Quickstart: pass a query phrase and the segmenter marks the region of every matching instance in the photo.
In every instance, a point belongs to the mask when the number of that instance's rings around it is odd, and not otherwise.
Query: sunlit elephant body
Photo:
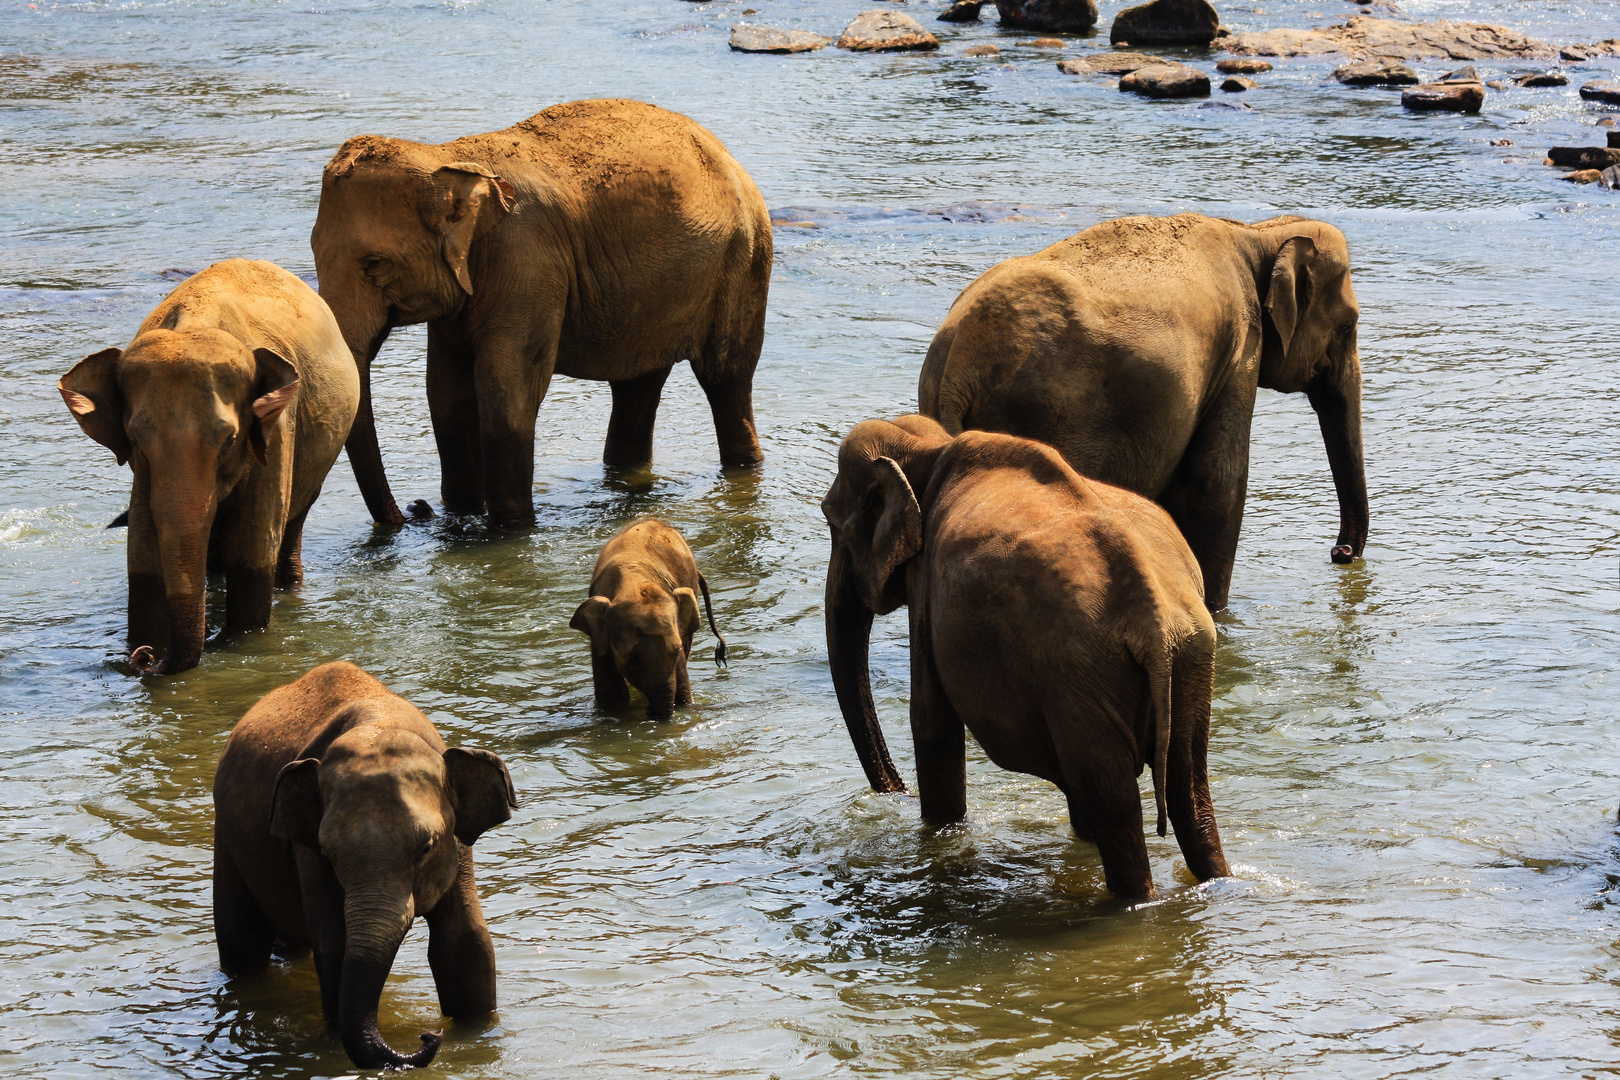
[[[310,286],[271,263],[228,259],[184,281],[146,318],[126,350],[106,349],[79,362],[57,385],[82,430],[130,464],[134,476],[128,520],[129,638],[139,668],[155,647],[164,651],[151,673],[177,672],[197,665],[205,641],[206,572],[225,572],[228,629],[253,629],[269,624],[274,585],[294,585],[302,576],[300,551],[303,523],[349,433],[360,398],[357,369],[332,314]]]
[[[232,732],[221,755],[215,779],[214,919],[221,967],[230,976],[248,975],[267,966],[273,943],[313,947],[325,1014],[337,1023],[347,1053],[362,1068],[427,1064],[439,1047],[438,1035],[423,1036],[424,1048],[407,1058],[385,1044],[376,1025],[379,996],[399,946],[415,916],[426,916],[430,930],[428,953],[443,1013],[454,1018],[481,1015],[496,1008],[494,953],[474,882],[471,846],[484,830],[507,819],[516,802],[504,762],[489,751],[447,748],[428,718],[353,664],[332,662],[271,693],[251,708]]]
[[[1361,372],[1357,341],[1358,312],[1344,236],[1330,225],[1291,216],[1251,225],[1185,214],[1166,218],[1133,217],[1102,223],[1031,256],[1009,259],[991,268],[960,294],[930,346],[919,382],[919,409],[953,433],[973,428],[1033,438],[1056,448],[1082,475],[1154,498],[1171,513],[1199,561],[1208,605],[1215,611],[1226,604],[1245,500],[1251,423],[1257,387],[1306,394],[1317,414],[1338,496],[1341,521],[1333,561],[1348,562],[1361,554],[1369,525],[1361,430]]]
[[[324,170],[319,214],[311,238],[323,298],[332,306],[360,368],[366,395],[347,448],[367,504],[377,521],[402,521],[384,474],[369,396],[369,365],[392,327],[428,322],[427,394],[441,461],[443,506],[452,513],[482,513],[503,526],[531,524],[534,432],[538,410],[553,374],[610,382],[614,398],[603,459],[612,466],[644,466],[651,461],[654,420],[663,384],[673,363],[688,359],[711,405],[723,464],[742,466],[760,461],[751,403],[752,380],[762,341],[773,243],[767,208],[752,180],[713,135],[683,116],[634,101],[604,100],[557,105],[504,130],[434,146],[368,135],[348,140]]]
[[[692,700],[688,666],[694,635],[701,624],[696,595],[701,592],[717,642],[716,662],[725,663],[726,645],[715,626],[708,587],[683,536],[666,522],[644,517],[625,526],[604,547],[594,567],[588,598],[578,607],[569,625],[590,638],[595,699],[603,708],[621,708],[629,704],[627,682],[646,696],[650,717],[666,718],[674,706],[687,706]]]
[[[998,766],[1048,779],[1065,792],[1074,829],[1098,843],[1109,890],[1129,898],[1153,895],[1137,776],[1151,761],[1161,836],[1168,816],[1190,870],[1201,880],[1227,874],[1209,792],[1206,761],[1216,636],[1192,555],[1165,511],[1138,495],[1082,478],[1049,447],[1029,440],[974,430],[953,438],[929,418],[860,423],[841,444],[838,475],[822,505],[833,535],[825,606],[829,654],[837,696],[852,739],[874,791],[904,790],[879,728],[869,684],[867,654],[872,617],[907,604],[910,624],[911,718],[922,816],[934,824],[960,820],[965,814],[964,725]]]

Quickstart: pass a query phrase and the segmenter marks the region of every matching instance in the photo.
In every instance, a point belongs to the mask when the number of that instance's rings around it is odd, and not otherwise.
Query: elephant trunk
[[[1337,493],[1340,510],[1338,539],[1330,554],[1334,563],[1348,563],[1362,555],[1369,528],[1369,507],[1363,455],[1361,412],[1361,377],[1359,359],[1352,357],[1349,363],[1323,373],[1307,385],[1307,396],[1317,415]]]
[[[834,544],[829,564],[825,597],[825,619],[829,659],[835,688],[844,721],[872,789],[881,793],[905,791],[905,784],[891,761],[872,699],[868,666],[868,652],[873,613],[860,598],[850,557],[841,545]]]
[[[442,1033],[422,1033],[422,1047],[410,1056],[395,1052],[381,1036],[377,1017],[380,995],[398,949],[415,914],[411,897],[376,896],[356,891],[345,895],[346,946],[340,975],[338,1028],[343,1047],[355,1065],[361,1068],[417,1068],[431,1063],[442,1042]]]
[[[151,508],[163,574],[169,632],[164,655],[156,665],[149,662],[153,655],[152,643],[139,643],[130,660],[142,674],[163,675],[189,670],[199,664],[206,634],[206,577],[208,548],[216,506],[214,483],[215,462],[212,456],[193,451],[166,455],[166,466],[153,470]]]
[[[377,523],[401,526],[405,521],[390,488],[381,456],[372,401],[370,366],[391,332],[388,311],[375,302],[357,302],[333,286],[321,289],[321,296],[332,310],[357,365],[361,391],[359,405],[345,447],[368,511]]]

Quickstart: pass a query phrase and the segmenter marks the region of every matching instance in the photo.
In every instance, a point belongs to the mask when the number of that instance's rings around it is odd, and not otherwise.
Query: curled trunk
[[[1307,396],[1317,415],[1337,493],[1340,510],[1340,523],[1337,541],[1330,554],[1335,563],[1348,563],[1362,555],[1369,527],[1369,508],[1363,456],[1361,421],[1361,382],[1359,362],[1354,360],[1336,371],[1330,369],[1307,386]]]
[[[846,726],[872,789],[878,792],[905,791],[905,785],[890,758],[876,714],[870,687],[868,652],[873,613],[860,599],[851,562],[843,548],[835,543],[829,563],[825,599],[825,618],[829,659],[837,696]]]
[[[338,1028],[344,1048],[356,1066],[363,1068],[383,1068],[423,1067],[432,1061],[442,1041],[442,1033],[422,1033],[422,1047],[411,1055],[402,1055],[393,1050],[381,1036],[377,1016],[380,996],[398,949],[414,914],[408,894],[402,903],[392,898],[379,899],[352,893],[345,897],[346,946],[340,976]]]

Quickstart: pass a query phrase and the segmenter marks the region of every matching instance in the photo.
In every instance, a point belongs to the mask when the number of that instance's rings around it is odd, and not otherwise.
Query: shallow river
[[[0,683],[0,1071],[9,1077],[338,1076],[353,1070],[324,1023],[307,959],[232,985],[217,971],[209,907],[212,769],[225,734],[255,698],[322,661],[352,658],[427,710],[451,742],[494,749],[509,762],[523,808],[475,849],[500,967],[502,1009],[494,1021],[450,1028],[433,1076],[1223,1076],[1598,1075],[1620,1070],[1620,746],[1614,736],[1617,600],[1620,194],[1566,184],[1538,163],[1547,145],[1603,142],[1575,86],[1620,69],[1616,61],[1577,66],[1568,88],[1492,93],[1479,117],[1403,115],[1393,94],[1325,85],[1329,61],[1282,61],[1240,111],[1137,99],[1054,70],[1053,57],[992,26],[947,27],[939,55],[758,57],[726,50],[744,0],[516,3],[9,2],[0,17]],[[1349,235],[1362,314],[1372,535],[1363,564],[1329,565],[1337,511],[1315,422],[1304,399],[1261,392],[1247,521],[1221,640],[1211,766],[1233,879],[1189,887],[1173,840],[1149,839],[1162,901],[1132,909],[1105,896],[1096,849],[1073,839],[1056,789],[970,758],[969,823],[937,834],[920,827],[914,800],[868,793],[832,697],[820,612],[826,533],[818,510],[839,436],[858,420],[910,411],[925,344],[957,291],[990,264],[1117,215],[1188,210],[1254,220],[1284,211],[1324,217]],[[504,126],[554,101],[634,96],[687,113],[723,138],[779,214],[777,257],[756,404],[767,463],[755,478],[722,477],[702,396],[683,367],[665,391],[653,476],[603,476],[606,385],[557,380],[540,416],[534,533],[501,539],[443,521],[391,535],[371,528],[346,461],[339,462],[306,532],[307,583],[279,600],[270,630],[208,653],[196,671],[146,682],[123,673],[124,533],[101,527],[127,504],[128,474],[72,424],[53,383],[80,356],[124,342],[183,273],[231,255],[271,259],[312,278],[308,241],[322,164],[347,135],[373,131],[433,141]],[[693,671],[697,703],[667,724],[595,711],[584,639],[566,627],[601,542],[641,513],[664,514],[687,534],[709,579],[734,659],[718,673],[703,633]],[[382,442],[397,494],[438,500],[419,329],[396,333],[378,362]],[[1620,3],[1418,1],[1412,16],[1487,18],[1563,44],[1616,35]],[[398,1047],[440,1024],[419,923],[384,994],[383,1029]],[[898,764],[909,774],[905,625],[902,612],[879,621],[872,657],[880,708]],[[1265,0],[1220,8],[1233,29],[1315,25],[1351,10],[1342,0]],[[836,32],[867,0],[751,0],[763,23]],[[1000,60],[959,55],[981,40],[1004,44]]]

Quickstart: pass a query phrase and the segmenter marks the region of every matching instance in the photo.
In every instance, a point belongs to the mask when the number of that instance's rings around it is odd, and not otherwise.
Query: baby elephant
[[[204,645],[207,570],[226,574],[226,624],[229,629],[258,629],[269,623],[273,585],[290,586],[301,579],[300,544],[304,521],[347,436],[361,399],[357,366],[328,307],[309,286],[289,272],[267,262],[229,260],[211,266],[182,283],[145,319],[127,349],[108,348],[79,362],[57,384],[65,404],[86,434],[132,467],[133,483],[128,520],[128,626],[133,665],[147,674],[167,674],[197,666]]]
[[[429,926],[428,957],[443,1013],[455,1018],[486,1014],[496,1008],[494,953],[475,887],[471,846],[485,830],[508,819],[517,802],[502,758],[488,751],[447,748],[432,724],[419,710],[352,663],[323,664],[263,698],[240,720],[223,749],[215,779],[214,919],[221,969],[235,977],[266,968],[274,941],[295,947],[312,946],[326,1016],[336,1021],[345,1050],[359,1068],[425,1066],[435,1057],[442,1036],[424,1033],[422,1049],[406,1057],[394,1052],[379,1034],[378,1001],[397,951],[416,915],[425,916]]]
[[[626,680],[646,696],[649,716],[659,720],[670,716],[672,707],[691,704],[691,691],[687,667],[693,637],[700,624],[695,589],[702,592],[710,626],[717,639],[715,662],[725,664],[727,645],[715,626],[707,584],[686,542],[669,523],[643,517],[627,525],[607,543],[595,564],[589,597],[576,611],[569,625],[590,637],[595,698],[602,708],[621,708],[629,704]]]

